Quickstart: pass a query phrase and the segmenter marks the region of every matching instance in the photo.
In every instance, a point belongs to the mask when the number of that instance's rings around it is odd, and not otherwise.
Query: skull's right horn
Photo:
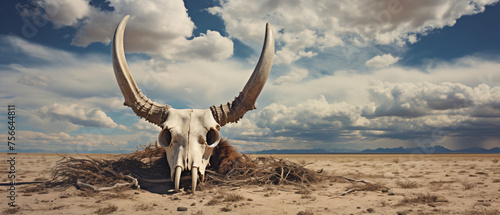
[[[126,24],[129,18],[128,14],[120,22],[116,29],[113,41],[112,54],[113,67],[114,69],[116,79],[121,90],[125,100],[124,105],[132,108],[135,113],[142,118],[161,127],[161,125],[165,120],[167,116],[168,110],[172,107],[168,105],[160,105],[150,100],[141,92],[129,71],[125,56],[123,42],[124,33]]]
[[[266,32],[263,49],[260,58],[254,71],[243,89],[238,96],[233,101],[223,105],[215,106],[210,106],[214,119],[222,126],[228,123],[233,123],[242,118],[247,111],[255,109],[255,103],[265,84],[272,66],[274,51],[274,40],[272,30],[270,24],[266,23]]]

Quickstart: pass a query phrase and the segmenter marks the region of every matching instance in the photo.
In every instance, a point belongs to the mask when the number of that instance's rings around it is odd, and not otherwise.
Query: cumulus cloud
[[[395,63],[401,58],[397,57],[394,57],[390,54],[386,54],[382,55],[378,55],[365,62],[365,65],[368,67],[381,68],[386,67]]]
[[[71,1],[59,0],[32,0],[30,4],[17,3],[16,8],[22,17],[33,18],[33,24],[39,27],[45,26],[48,21],[52,22],[56,29],[67,26],[78,27],[82,23],[83,19],[89,16],[92,12],[92,8],[89,4],[90,0],[75,0]]]
[[[138,131],[145,131],[153,133],[155,135],[159,134],[159,133],[161,130],[161,128],[156,125],[153,124],[148,122],[143,119],[139,119],[138,122],[133,125],[132,124],[132,129]]]
[[[181,48],[179,52],[174,54],[179,58],[184,59],[201,59],[208,58],[211,60],[216,61],[230,57],[233,53],[233,44],[231,40],[220,35],[220,33],[215,31],[208,30],[206,34],[201,34],[200,36],[193,39],[185,47]]]
[[[289,74],[282,76],[278,77],[273,83],[275,85],[280,85],[284,83],[292,82],[296,82],[300,81],[308,76],[308,72],[306,69],[300,68],[294,68],[293,70],[289,72]]]
[[[148,133],[144,133],[138,132],[134,134],[118,135],[106,135],[101,132],[92,131],[88,133],[80,134],[71,134],[64,132],[41,132],[25,130],[17,130],[18,135],[23,137],[23,144],[16,146],[16,150],[28,150],[31,152],[37,152],[38,150],[42,150],[51,152],[86,153],[94,153],[101,150],[111,152],[121,153],[115,146],[119,147],[123,151],[127,150],[130,151],[135,151],[138,143],[145,144],[150,143],[154,143],[154,138],[149,137]],[[7,138],[8,134],[0,134],[0,138]]]
[[[329,102],[322,96],[318,99],[312,99],[290,106],[274,103],[262,109],[240,124],[227,127],[236,139],[251,139],[275,141],[281,137],[293,138],[293,141],[282,142],[285,149],[290,142],[297,143],[301,141],[347,143],[372,139],[397,139],[411,142],[420,138],[424,139],[434,135],[437,129],[446,136],[461,136],[469,138],[486,136],[499,138],[492,125],[500,122],[500,109],[496,100],[500,94],[500,86],[491,87],[485,84],[481,84],[475,87],[470,87],[457,83],[451,83],[433,84],[424,82],[416,83],[392,83],[374,82],[368,90],[372,102],[361,105],[355,105],[344,102]],[[474,115],[486,107],[491,110],[488,117]],[[481,125],[481,131],[473,127]]]
[[[436,113],[436,111],[468,108],[475,105],[475,101],[479,102],[479,99],[486,95],[475,92],[486,91],[485,93],[490,94],[488,85],[482,84],[474,88],[469,87],[459,83],[451,83],[447,82],[437,85],[426,82],[414,83],[390,83],[377,81],[372,84],[368,90],[372,101],[379,105],[373,110],[366,110],[364,115],[369,117],[384,116],[416,117]],[[493,88],[494,92],[498,89]],[[495,96],[494,94],[488,96]]]
[[[72,136],[64,132],[54,133],[45,133],[30,131],[21,131],[19,132],[23,134],[23,138],[25,138],[26,139],[28,144],[36,141],[36,143],[41,145],[45,145],[53,143],[62,143],[70,145],[75,145],[79,144],[86,145],[90,145],[91,143],[92,142],[88,141],[90,139],[84,135],[80,135]]]
[[[127,52],[140,52],[173,60],[204,59],[219,61],[230,57],[233,52],[233,44],[231,40],[222,36],[217,32],[211,31],[194,38],[193,31],[196,27],[188,15],[182,0],[168,1],[129,1],[109,0],[110,5],[115,11],[106,11],[92,5],[86,0],[71,1],[57,0],[38,0],[37,4],[45,10],[47,19],[53,23],[56,28],[70,26],[78,29],[72,41],[72,45],[85,47],[94,42],[100,42],[107,45],[111,42],[116,26],[125,15],[132,15],[127,25],[125,36],[125,46]],[[34,13],[22,12],[23,16]]]
[[[310,57],[327,48],[338,46],[348,42],[356,44],[396,44],[403,45],[408,42],[415,43],[420,35],[424,35],[434,29],[438,29],[448,26],[453,26],[460,17],[484,12],[485,6],[497,2],[496,0],[476,1],[460,0],[434,1],[430,0],[420,1],[391,0],[377,1],[350,0],[336,1],[325,0],[312,2],[307,0],[289,1],[278,1],[264,0],[254,1],[249,5],[247,1],[241,0],[221,1],[221,6],[208,9],[211,13],[219,15],[225,22],[227,31],[231,37],[237,38],[251,45],[255,41],[260,41],[264,30],[263,26],[265,22],[269,22],[274,26],[276,38],[282,46],[277,52],[276,63],[290,63],[304,57]]]
[[[89,127],[95,127],[114,128],[125,129],[124,125],[119,125],[112,120],[106,113],[99,109],[95,108],[85,108],[80,105],[76,104],[62,104],[54,103],[54,104],[40,108],[37,112],[43,116],[51,119],[57,121],[68,121],[76,125],[84,126]]]
[[[47,14],[47,18],[53,23],[56,28],[60,28],[66,26],[77,26],[81,20],[89,15],[91,11],[91,7],[89,4],[89,0],[74,0],[70,1],[52,0],[36,1],[43,9],[44,7]]]

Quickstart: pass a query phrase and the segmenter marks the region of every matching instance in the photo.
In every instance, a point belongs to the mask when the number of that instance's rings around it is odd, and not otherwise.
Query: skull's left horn
[[[211,106],[210,108],[216,121],[222,126],[228,123],[235,122],[242,118],[247,111],[255,109],[255,103],[266,82],[272,66],[274,51],[274,40],[271,26],[268,22],[266,25],[266,33],[263,47],[260,58],[255,69],[250,78],[239,95],[233,101],[223,105],[217,106]]]
[[[112,51],[112,56],[114,72],[119,86],[125,99],[124,105],[132,108],[132,109],[137,115],[146,119],[146,120],[159,126],[166,120],[168,109],[172,107],[168,105],[160,105],[148,99],[137,86],[129,70],[126,60],[124,51],[123,40],[125,28],[127,22],[129,18],[127,14],[121,21],[117,27],[114,35]]]

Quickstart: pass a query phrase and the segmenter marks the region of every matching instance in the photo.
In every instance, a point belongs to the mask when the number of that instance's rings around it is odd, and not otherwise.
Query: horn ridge
[[[126,24],[130,16],[128,15],[124,17],[116,28],[113,40],[112,55],[113,67],[116,79],[125,100],[124,105],[129,107],[133,110],[135,114],[142,118],[144,118],[148,121],[161,127],[161,125],[166,119],[168,111],[172,106],[166,105],[160,105],[147,98],[138,87],[129,70],[126,60],[124,51],[123,40]]]
[[[210,107],[214,119],[222,126],[228,123],[234,123],[239,121],[243,117],[245,113],[256,108],[255,103],[266,82],[272,66],[274,51],[274,41],[272,29],[269,23],[266,23],[266,31],[263,48],[258,62],[251,76],[241,92],[239,94],[233,101],[223,105],[216,106],[214,105]]]

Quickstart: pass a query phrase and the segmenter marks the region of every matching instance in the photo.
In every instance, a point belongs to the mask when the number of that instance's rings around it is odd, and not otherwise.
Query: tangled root
[[[221,174],[211,170],[207,170],[206,178],[208,183],[220,184],[238,186],[249,184],[255,185],[270,184],[280,185],[285,184],[300,185],[320,182],[323,177],[315,171],[306,168],[302,165],[283,159],[276,159],[272,157],[258,157],[254,159],[244,156],[250,164],[244,167],[234,167],[225,174]]]

